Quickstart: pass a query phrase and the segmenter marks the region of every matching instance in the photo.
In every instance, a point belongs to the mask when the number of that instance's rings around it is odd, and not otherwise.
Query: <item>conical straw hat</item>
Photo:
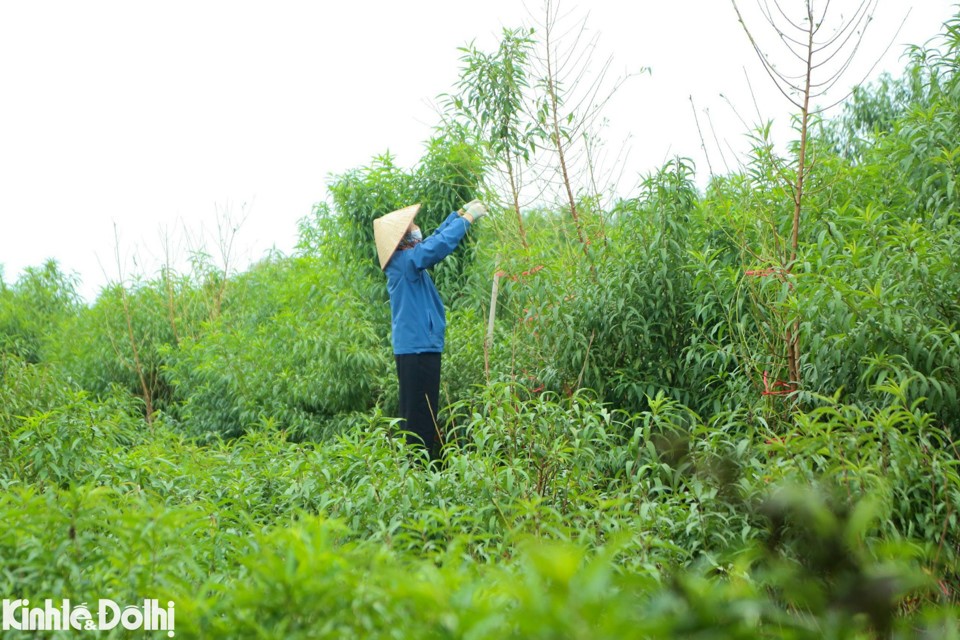
[[[421,205],[419,203],[389,213],[373,221],[375,240],[381,269],[384,269],[419,210]]]

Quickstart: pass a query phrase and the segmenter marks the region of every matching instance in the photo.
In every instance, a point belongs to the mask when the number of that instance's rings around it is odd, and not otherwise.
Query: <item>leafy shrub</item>
[[[620,203],[613,213],[604,246],[593,259],[571,262],[569,256],[546,273],[547,281],[531,291],[523,303],[529,310],[523,321],[531,326],[522,339],[526,340],[533,330],[542,349],[538,377],[555,391],[568,391],[581,387],[593,389],[618,406],[630,411],[645,408],[647,397],[662,389],[684,402],[692,399],[679,358],[689,339],[689,318],[690,276],[686,266],[688,218],[697,201],[690,164],[679,159],[645,180],[640,197]]]
[[[200,337],[183,341],[179,350],[164,352],[171,360],[163,375],[174,390],[177,407],[175,414],[190,434],[213,433],[230,438],[266,422],[304,437],[321,438],[327,419],[340,414],[369,409],[378,403],[387,371],[385,335],[374,326],[375,309],[355,292],[340,287],[344,273],[339,266],[304,256],[262,264],[234,284],[234,299],[221,320],[208,326]]]
[[[4,284],[0,285],[0,352],[11,354],[32,363],[40,362],[44,357],[46,338],[61,323],[80,311],[81,302],[77,289],[77,278],[63,273],[55,261],[49,260],[41,268],[28,267],[12,288]]]
[[[7,483],[33,486],[41,491],[45,486],[69,487],[80,477],[97,477],[105,458],[116,449],[143,440],[147,428],[137,419],[138,408],[126,394],[116,393],[106,402],[93,401],[82,391],[62,391],[58,403],[43,410],[36,406],[32,411],[7,419],[0,440],[0,448],[5,462],[0,477]]]

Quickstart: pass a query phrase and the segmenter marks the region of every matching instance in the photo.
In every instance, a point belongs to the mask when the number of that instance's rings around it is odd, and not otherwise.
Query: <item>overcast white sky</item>
[[[107,278],[116,278],[114,226],[118,229],[124,268],[152,275],[158,267],[164,228],[181,257],[187,252],[182,230],[197,236],[214,228],[218,210],[246,217],[237,239],[241,267],[273,247],[287,254],[296,242],[297,220],[309,214],[314,203],[325,200],[327,176],[363,165],[389,149],[405,167],[415,164],[437,119],[433,99],[454,85],[460,65],[458,48],[471,40],[492,49],[502,28],[518,26],[543,5],[537,0],[489,0],[471,3],[434,0],[325,2],[209,0],[164,0],[0,2],[0,262],[6,282],[14,282],[23,269],[55,257],[65,271],[80,274],[84,296],[93,299]],[[608,111],[611,137],[631,140],[624,187],[677,153],[694,159],[703,176],[707,171],[689,99],[692,94],[705,129],[708,109],[721,144],[741,148],[744,132],[723,94],[750,120],[755,110],[744,77],[748,71],[764,117],[785,121],[789,107],[760,70],[728,0],[560,0],[562,12],[588,16],[587,26],[599,35],[601,57],[612,55],[614,74],[650,67],[653,73],[633,79],[616,96]],[[903,44],[926,42],[956,10],[956,0],[881,0],[860,59],[865,63],[881,53],[909,8],[913,10],[894,46],[874,72],[901,70]],[[864,74],[862,68],[850,71],[844,91]],[[722,173],[724,164],[714,149],[713,168]],[[855,0],[834,0],[834,5],[852,7]]]

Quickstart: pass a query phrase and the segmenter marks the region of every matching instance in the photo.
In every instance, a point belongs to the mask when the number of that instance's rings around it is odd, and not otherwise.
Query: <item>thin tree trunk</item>
[[[132,314],[124,282],[124,277],[119,247],[119,232],[114,224],[115,242],[115,256],[118,272],[120,293],[127,329],[128,338],[132,350],[135,372],[138,376],[145,403],[147,424],[152,426],[154,410],[152,402],[152,394],[140,359],[139,352],[132,324]],[[118,357],[121,352],[117,349]]]
[[[561,169],[562,177],[569,202],[570,210],[585,256],[589,257],[588,248],[588,243],[585,237],[574,197],[563,147],[558,113],[559,107],[553,72],[553,63],[551,51],[550,32],[548,27],[546,35],[546,80],[551,112],[552,138],[556,148]]]
[[[145,402],[146,414],[146,420],[148,424],[152,426],[154,410],[152,402],[152,394],[149,387],[139,355],[139,351],[133,330],[131,312],[129,307],[129,303],[123,283],[120,283],[122,300],[129,338],[133,354],[135,368],[140,382]]]
[[[177,327],[176,316],[176,308],[173,287],[170,275],[169,259],[168,264],[164,271],[164,279],[167,296],[168,316],[174,340],[174,345],[179,347],[180,341]]]
[[[809,27],[803,105],[801,113],[801,135],[797,174],[794,192],[794,207],[789,261],[786,266],[787,272],[791,273],[798,257],[799,235],[805,180],[808,138],[809,110],[813,61],[815,24],[811,6],[808,2],[808,11]],[[786,329],[788,365],[790,378],[794,388],[798,388],[801,382],[799,366],[800,353],[799,342],[800,327],[798,319]]]
[[[569,203],[571,215],[574,221],[576,230],[586,256],[588,244],[584,234],[572,188],[562,143],[558,117],[558,107],[552,77],[548,75],[548,88],[551,102],[553,137],[557,152],[564,184]],[[548,74],[552,73],[550,69],[550,63],[548,58]]]
[[[507,159],[508,173],[512,193],[514,210],[515,210],[518,222],[519,233],[521,242],[524,248],[528,248],[528,244],[522,219],[519,201],[519,187],[516,179],[512,160]]]
[[[813,64],[813,45],[814,29],[812,12],[809,17],[810,24],[804,93],[804,100],[801,115],[801,136],[796,183],[794,193],[794,211],[792,227],[791,248],[788,269],[792,269],[794,262],[797,260],[800,219],[806,168],[806,158],[808,139],[809,108],[811,89],[811,80]]]

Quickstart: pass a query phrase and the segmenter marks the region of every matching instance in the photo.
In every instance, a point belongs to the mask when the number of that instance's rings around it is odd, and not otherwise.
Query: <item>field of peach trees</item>
[[[167,269],[117,280],[90,302],[79,299],[76,279],[51,260],[0,286],[0,593],[10,601],[88,603],[173,603],[177,638],[960,638],[960,198],[960,16],[929,44],[909,49],[902,74],[861,86],[833,112],[798,111],[795,143],[779,150],[761,125],[746,163],[697,185],[698,166],[679,156],[643,177],[634,193],[612,199],[592,181],[583,131],[591,122],[539,66],[540,32],[505,30],[499,50],[462,49],[461,76],[417,165],[407,169],[387,154],[328,180],[328,197],[300,222],[297,251],[269,256],[240,273],[200,251],[188,270]],[[426,235],[461,204],[479,196],[492,212],[432,274],[448,311],[441,394],[442,462],[430,467],[396,435],[397,385],[390,340],[390,308],[373,241],[372,219],[414,202],[423,204],[418,220]],[[74,637],[72,631],[18,631],[20,605],[8,604],[1,637]],[[524,205],[530,188],[555,197]],[[129,637],[120,624],[97,637]]]

